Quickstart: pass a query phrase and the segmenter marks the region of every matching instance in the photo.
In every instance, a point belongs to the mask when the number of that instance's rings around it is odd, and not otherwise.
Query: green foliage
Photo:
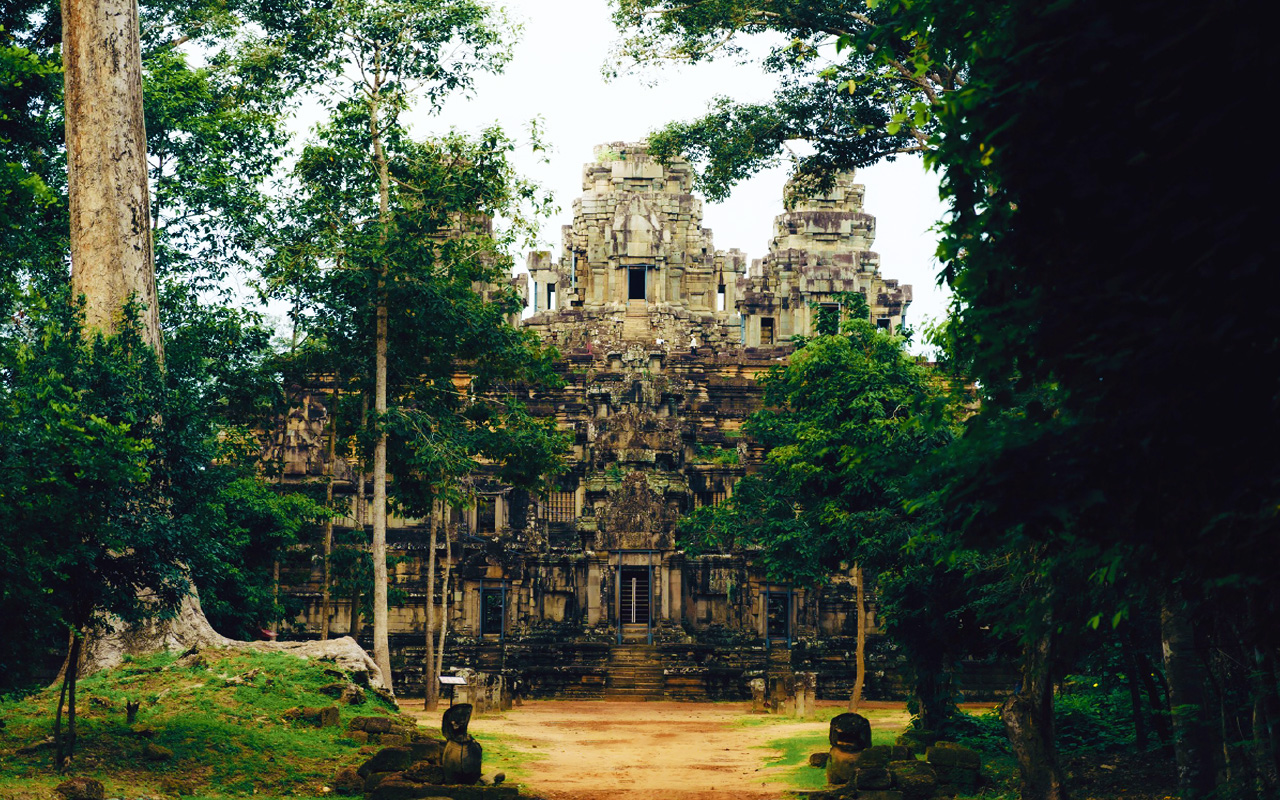
[[[934,139],[940,129],[936,115],[943,98],[965,86],[967,52],[937,30],[931,20],[905,3],[840,0],[836,2],[761,3],[739,0],[689,4],[676,0],[618,0],[613,21],[625,35],[616,60],[636,67],[662,62],[696,62],[742,54],[738,41],[756,34],[774,34],[775,43],[761,66],[776,76],[780,84],[769,103],[747,103],[717,97],[705,116],[691,122],[673,122],[651,136],[651,149],[660,157],[682,154],[699,166],[698,186],[713,200],[724,198],[735,183],[781,160],[789,140],[805,140],[814,151],[795,160],[797,171],[829,186],[832,170],[859,167],[906,153],[924,152],[936,146]]]
[[[731,499],[720,507],[700,509],[681,524],[688,542],[702,548],[757,547],[772,580],[807,585],[821,580],[841,563],[872,559],[876,552],[895,552],[916,528],[903,509],[909,473],[919,459],[948,440],[946,412],[940,392],[928,372],[902,349],[902,341],[859,317],[851,317],[840,334],[814,337],[794,354],[787,365],[775,368],[764,381],[766,409],[752,416],[743,430],[770,449],[760,473],[740,480]]]
[[[123,667],[83,679],[79,714],[81,729],[80,773],[103,781],[109,793],[132,794],[158,790],[165,779],[187,779],[199,796],[319,794],[338,767],[363,761],[358,742],[345,738],[346,722],[353,716],[396,714],[393,704],[369,691],[362,706],[339,706],[341,726],[323,729],[284,721],[284,713],[291,708],[330,706],[334,700],[319,689],[336,681],[332,665],[282,654],[211,650],[194,663],[176,661],[176,655],[164,654],[128,661]],[[0,736],[0,793],[62,780],[51,776],[51,755],[47,749],[20,755],[17,749],[43,738],[50,726],[49,714],[56,698],[49,688],[24,699],[0,702],[0,711],[7,723]],[[173,755],[161,761],[148,761],[142,753],[149,744],[167,748]],[[141,702],[136,725],[126,724],[125,702]]]

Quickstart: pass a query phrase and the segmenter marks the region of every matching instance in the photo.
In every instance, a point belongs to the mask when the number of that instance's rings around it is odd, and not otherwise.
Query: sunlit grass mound
[[[202,797],[322,795],[339,766],[360,764],[359,743],[346,737],[347,723],[354,716],[395,715],[394,704],[366,688],[363,703],[350,705],[332,696],[351,679],[332,664],[289,655],[246,651],[203,651],[195,656],[158,655],[132,661],[119,668],[80,680],[77,694],[78,738],[75,757],[67,774],[98,779],[104,784],[107,798],[182,794]],[[53,745],[35,747],[52,733],[57,691],[49,689],[20,700],[0,702],[0,798],[39,798],[67,777],[55,775]],[[340,725],[318,729],[312,722],[288,720],[290,709],[338,706]],[[126,722],[126,703],[140,702],[135,723]]]

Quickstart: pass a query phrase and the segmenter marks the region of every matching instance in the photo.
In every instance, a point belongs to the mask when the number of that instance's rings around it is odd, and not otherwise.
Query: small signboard
[[[467,686],[466,678],[458,676],[453,676],[439,675],[438,681],[442,689],[447,689],[451,707],[453,706],[458,686]]]

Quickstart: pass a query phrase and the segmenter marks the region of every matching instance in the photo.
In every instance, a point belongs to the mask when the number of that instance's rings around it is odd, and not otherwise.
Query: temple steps
[[[657,647],[650,645],[625,644],[610,648],[604,697],[609,700],[659,700],[665,697],[665,673]]]

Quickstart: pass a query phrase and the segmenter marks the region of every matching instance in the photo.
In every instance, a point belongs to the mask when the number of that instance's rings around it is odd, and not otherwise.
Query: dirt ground
[[[735,725],[748,715],[750,704],[592,701],[531,701],[504,714],[474,718],[470,729],[475,734],[493,733],[516,738],[508,742],[513,750],[541,756],[521,765],[523,791],[553,800],[774,800],[783,796],[784,785],[779,782],[779,769],[766,767],[766,761],[780,753],[768,747],[768,742],[812,731],[826,732],[826,721],[773,721],[759,725]],[[409,702],[404,710],[424,717]],[[823,708],[820,719],[829,719],[833,712]]]

